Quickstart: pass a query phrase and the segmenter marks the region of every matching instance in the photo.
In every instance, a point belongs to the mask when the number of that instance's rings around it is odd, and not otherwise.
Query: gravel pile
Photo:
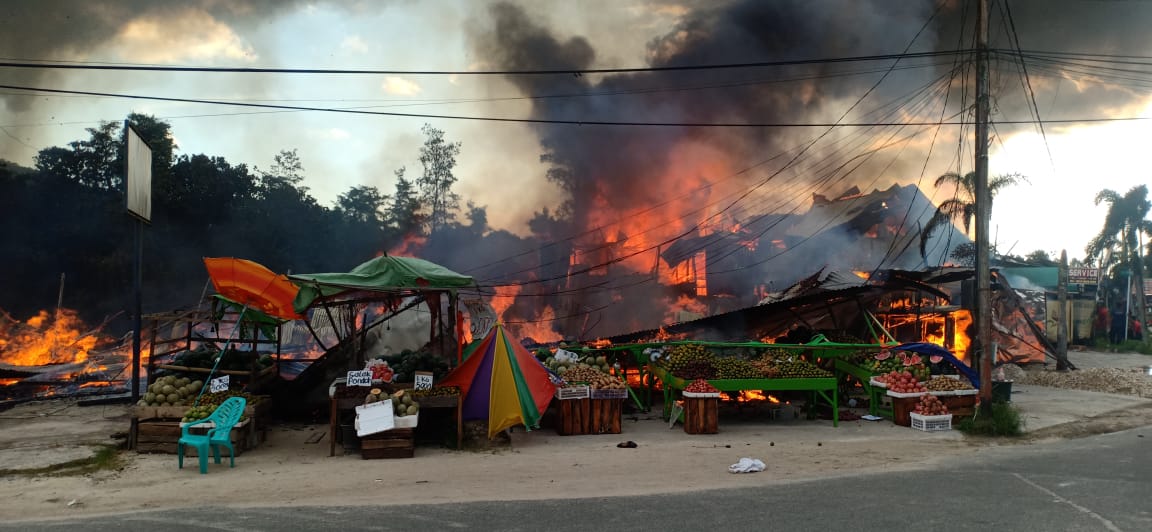
[[[1036,385],[1135,396],[1152,399],[1152,376],[1139,369],[1094,368],[1065,372],[1050,371],[1041,369],[1026,371],[1014,365],[1005,365],[1005,377],[1019,384]]]

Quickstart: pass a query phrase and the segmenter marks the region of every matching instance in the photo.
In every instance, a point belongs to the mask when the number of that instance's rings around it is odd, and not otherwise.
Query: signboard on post
[[[1091,268],[1073,267],[1068,269],[1068,282],[1072,284],[1096,284],[1099,277],[1099,268]]]
[[[127,139],[126,184],[126,206],[128,213],[145,222],[151,222],[152,160],[152,150],[125,120],[125,131]]]

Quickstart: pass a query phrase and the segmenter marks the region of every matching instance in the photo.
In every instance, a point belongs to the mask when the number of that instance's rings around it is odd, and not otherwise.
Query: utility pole
[[[975,267],[977,299],[976,312],[979,368],[980,372],[980,400],[982,410],[990,411],[992,394],[992,368],[996,349],[991,336],[991,298],[989,232],[991,200],[988,184],[988,126],[989,117],[988,42],[988,0],[977,0],[976,98],[975,103],[975,156],[976,256]]]
[[[1068,316],[1068,292],[1067,287],[1069,280],[1067,256],[1066,250],[1062,250],[1058,272],[1058,289],[1059,313],[1057,323],[1058,330],[1057,337],[1057,350],[1055,354],[1057,361],[1057,370],[1070,370],[1068,359],[1068,336],[1067,332],[1068,326],[1067,322]]]

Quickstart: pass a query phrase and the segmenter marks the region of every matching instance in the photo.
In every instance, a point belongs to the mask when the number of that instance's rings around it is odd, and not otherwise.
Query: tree
[[[1144,291],[1144,262],[1140,240],[1140,236],[1152,236],[1152,222],[1146,219],[1152,207],[1152,202],[1149,201],[1147,185],[1139,185],[1132,188],[1123,196],[1109,189],[1100,190],[1095,199],[1095,204],[1107,203],[1109,206],[1102,229],[1089,243],[1085,250],[1089,260],[1105,254],[1109,250],[1117,250],[1110,264],[1100,264],[1105,268],[1120,266],[1127,266],[1128,271],[1134,278],[1138,294],[1135,300],[1136,315],[1141,324],[1147,324]],[[1142,342],[1149,343],[1150,335],[1145,332]]]
[[[1024,256],[1024,261],[1032,265],[1050,267],[1059,265],[1056,261],[1052,260],[1047,251],[1038,249]]]
[[[352,188],[347,192],[339,196],[337,200],[337,211],[348,220],[363,224],[374,225],[379,229],[383,227],[384,223],[383,209],[389,196],[381,194],[376,187],[368,186],[358,186]]]
[[[975,184],[976,176],[974,172],[970,172],[962,176],[957,173],[950,172],[937,177],[934,186],[938,188],[946,184],[954,186],[956,190],[954,197],[940,204],[935,212],[921,231],[920,246],[921,257],[927,258],[927,244],[933,232],[939,228],[955,220],[959,219],[962,223],[965,234],[970,232],[971,224],[976,212],[976,195]],[[990,198],[994,198],[997,192],[1005,187],[1017,184],[1022,181],[1027,182],[1026,178],[1019,174],[1005,174],[989,178],[988,185]]]
[[[420,190],[420,199],[429,210],[428,215],[429,232],[433,233],[445,227],[454,220],[455,214],[459,207],[460,196],[451,190],[457,179],[453,173],[456,163],[456,157],[460,152],[461,142],[450,143],[445,140],[443,131],[426,124],[421,128],[426,137],[424,145],[420,149],[420,161],[423,167],[423,174],[416,180]]]
[[[406,167],[402,167],[395,172],[397,181],[392,199],[387,208],[386,219],[387,224],[398,232],[400,236],[409,235],[418,233],[424,221],[419,212],[421,208],[421,201],[417,196],[417,192],[412,182],[405,178]]]
[[[104,190],[119,190],[123,182],[123,165],[119,164],[121,153],[120,122],[103,122],[96,128],[87,128],[89,139],[70,142],[68,148],[54,147],[43,149],[35,158],[36,169],[42,173],[62,177],[88,188]]]

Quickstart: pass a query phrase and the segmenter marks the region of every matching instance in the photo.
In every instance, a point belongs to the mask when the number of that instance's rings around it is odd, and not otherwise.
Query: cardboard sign
[[[358,371],[347,371],[346,384],[348,386],[360,386],[367,387],[372,385],[372,372],[369,370],[362,370]]]
[[[357,430],[357,434],[361,437],[385,431],[395,428],[394,410],[390,399],[356,407],[356,411],[357,415],[355,424]]]
[[[209,389],[210,393],[225,392],[229,390],[230,377],[226,375],[211,380]]]
[[[467,310],[469,315],[470,333],[474,339],[485,337],[497,320],[495,312],[489,304],[479,298],[468,298],[460,297],[460,303],[464,305]]]
[[[415,390],[420,390],[431,389],[433,385],[433,376],[432,372],[420,371],[415,372],[414,387]]]

